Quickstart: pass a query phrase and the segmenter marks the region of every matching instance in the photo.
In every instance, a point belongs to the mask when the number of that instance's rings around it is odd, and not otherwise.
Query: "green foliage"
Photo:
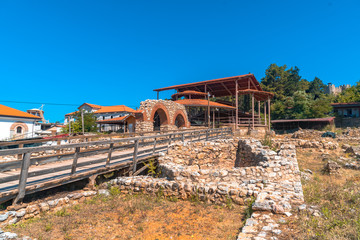
[[[98,128],[97,130],[96,118],[93,113],[84,113],[84,132],[97,132]],[[77,112],[75,116],[75,121],[73,122],[71,122],[71,132],[74,133],[81,133],[82,131],[82,122],[81,113],[79,112]],[[69,131],[69,125],[66,125],[62,130],[63,133],[68,133]]]
[[[109,190],[111,196],[116,196],[120,194],[121,192],[121,190],[117,187],[114,186],[110,188],[110,192]]]
[[[161,175],[161,170],[157,171],[157,166],[154,159],[150,159],[148,163],[144,163],[148,169],[148,175],[154,177],[159,177],[160,173]]]
[[[358,81],[355,85],[345,90],[340,94],[337,96],[336,101],[337,102],[347,103],[352,102],[360,102],[360,81]]]
[[[67,208],[62,208],[62,209],[56,212],[55,215],[55,216],[60,217],[64,217],[69,215],[69,214],[66,209]]]
[[[261,85],[264,90],[272,92],[275,94],[273,103],[271,109],[273,119],[293,119],[316,118],[327,117],[332,110],[331,103],[334,99],[334,98],[325,93],[326,85],[317,76],[310,82],[300,77],[299,73],[300,69],[295,66],[288,69],[286,65],[282,66],[278,66],[275,64],[271,64],[266,71],[266,75],[262,80]]]
[[[252,206],[255,201],[255,197],[251,197],[250,201],[248,201],[247,208],[245,210],[245,222],[246,220],[246,219],[250,218],[253,212],[254,212],[252,208]]]

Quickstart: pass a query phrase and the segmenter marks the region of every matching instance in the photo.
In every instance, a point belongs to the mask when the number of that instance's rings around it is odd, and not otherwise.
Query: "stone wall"
[[[180,127],[183,128],[190,127],[190,122],[189,124],[187,113],[184,105],[176,103],[172,101],[164,100],[147,100],[140,103],[140,107],[138,111],[135,116],[136,116],[136,132],[148,132],[153,131],[154,127],[153,126],[155,112],[159,110],[160,112],[160,117],[161,123],[160,130],[162,131],[171,130],[175,130],[179,128],[175,124],[175,120],[177,116],[181,115],[184,120]]]

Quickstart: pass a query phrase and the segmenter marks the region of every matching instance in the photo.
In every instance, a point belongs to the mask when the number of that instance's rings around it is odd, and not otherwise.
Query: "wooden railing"
[[[138,175],[143,169],[137,169],[137,165],[150,157],[167,150],[172,142],[181,141],[190,141],[211,140],[219,138],[224,138],[232,134],[231,128],[218,128],[216,129],[204,129],[192,131],[184,131],[136,137],[114,139],[102,141],[86,142],[61,145],[32,147],[12,149],[0,150],[0,156],[15,155],[21,155],[23,159],[0,164],[0,203],[15,198],[14,203],[15,204],[23,199],[25,195],[50,188],[87,178],[93,175],[103,174],[109,172],[119,169],[128,168],[130,175]],[[73,149],[70,153],[48,155],[48,156],[37,157],[31,156],[35,153],[47,151],[57,152],[62,149]],[[98,158],[86,159],[82,159],[86,161],[79,162],[79,158],[94,157]],[[63,160],[73,160],[70,163]],[[38,179],[30,181],[33,177]],[[33,171],[29,171],[31,166]]]

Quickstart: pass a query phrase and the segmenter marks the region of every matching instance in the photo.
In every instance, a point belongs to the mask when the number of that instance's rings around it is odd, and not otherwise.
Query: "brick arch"
[[[153,107],[150,120],[152,123],[154,120],[155,113],[159,110],[163,110],[161,112],[160,118],[165,117],[165,121],[163,118],[163,123],[162,121],[161,125],[166,125],[171,123],[171,121],[169,113],[166,107],[166,106],[161,103],[158,103]]]
[[[28,131],[28,126],[23,122],[20,121],[13,123],[10,128],[10,131],[14,131],[14,134],[16,134],[16,128],[20,126],[21,127],[24,129],[23,133],[29,132]]]
[[[184,126],[180,126],[183,127],[189,127],[189,123],[187,118],[187,114],[184,113],[184,110],[177,110],[174,115],[172,121],[172,125],[175,125],[176,118],[180,115],[183,117],[184,121]]]

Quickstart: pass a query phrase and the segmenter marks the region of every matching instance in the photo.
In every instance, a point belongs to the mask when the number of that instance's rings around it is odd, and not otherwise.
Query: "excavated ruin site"
[[[244,213],[225,220],[233,222],[243,222],[239,229],[234,229],[236,236],[228,239],[328,239],[327,231],[338,239],[355,239],[359,231],[352,222],[342,221],[356,215],[354,221],[358,221],[359,209],[353,205],[358,204],[360,175],[358,174],[360,153],[359,149],[360,129],[349,129],[338,132],[337,138],[324,138],[321,131],[301,130],[294,133],[256,139],[248,136],[236,137],[210,141],[172,143],[167,152],[162,154],[157,161],[152,163],[146,174],[137,176],[122,176],[103,182],[94,190],[72,192],[53,199],[49,198],[37,201],[16,209],[9,207],[0,214],[1,228],[8,231],[0,234],[0,239],[22,238],[21,226],[32,219],[86,202],[98,196],[111,196],[115,191],[125,196],[145,195],[153,199],[159,198],[172,199],[179,207],[182,202],[196,201],[202,204],[217,206],[228,206],[232,204],[241,207]],[[158,239],[192,239],[182,235],[172,236],[171,230]],[[154,233],[147,239],[156,239]],[[73,236],[65,239],[77,239]],[[200,235],[194,238],[203,239]],[[345,197],[339,198],[343,193]],[[342,215],[335,211],[341,211]]]

